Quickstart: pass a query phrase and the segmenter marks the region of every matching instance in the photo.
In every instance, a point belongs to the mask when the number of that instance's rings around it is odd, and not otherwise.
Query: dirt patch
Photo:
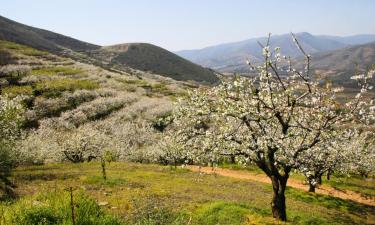
[[[270,179],[266,175],[262,174],[257,174],[250,172],[219,168],[212,169],[211,167],[203,167],[199,168],[198,166],[187,166],[188,169],[195,172],[200,172],[208,174],[213,174],[215,173],[222,176],[230,177],[240,179],[256,181],[271,184]],[[370,196],[366,197],[363,196],[359,193],[347,190],[343,191],[344,190],[338,190],[323,184],[316,189],[316,193],[335,197],[347,200],[351,200],[359,203],[364,204],[371,206],[375,206],[375,198]],[[308,186],[304,184],[300,181],[295,179],[289,178],[287,186],[303,190],[308,191]]]

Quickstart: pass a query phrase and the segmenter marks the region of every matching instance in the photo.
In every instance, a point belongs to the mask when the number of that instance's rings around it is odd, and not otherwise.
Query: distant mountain
[[[177,54],[200,65],[218,70],[222,72],[245,72],[249,70],[245,62],[248,59],[255,63],[262,61],[262,50],[258,43],[259,42],[265,44],[267,37],[262,37],[260,38],[255,38],[243,41],[219,45],[196,50],[186,50],[177,52]],[[351,44],[364,43],[370,42],[375,36],[375,35],[360,35],[348,37],[322,36],[317,36],[305,32],[295,34],[306,52],[310,54],[341,49],[350,46]],[[301,53],[293,42],[290,34],[288,34],[271,36],[271,48],[280,47],[283,55],[288,55],[295,58],[300,57]]]
[[[362,73],[373,67],[375,64],[375,42],[370,43],[356,46],[353,46],[338,50],[320,53],[312,54],[311,69],[315,70],[315,74],[319,77],[331,80],[337,83],[351,86],[355,83],[349,78],[352,76],[359,73]],[[302,59],[298,61],[301,64]]]
[[[204,68],[178,56],[162,48],[149,44],[127,44],[104,47],[88,43],[69,37],[49,31],[25,25],[0,16],[0,40],[5,40],[29,46],[37,49],[71,57],[75,59],[107,67],[111,66],[117,69],[124,70],[128,67],[141,70],[151,71],[160,75],[170,77],[177,80],[190,80],[207,83],[215,83],[219,81],[214,71]]]
[[[177,55],[155,45],[144,43],[130,43],[128,44],[123,44],[104,47],[98,50],[93,51],[90,53],[92,57],[102,60],[119,69],[126,69],[123,67],[129,67],[145,71],[150,71],[157,74],[162,74],[177,80],[194,80],[199,82],[214,83],[218,82],[218,78],[212,70],[203,68]]]
[[[344,36],[346,37],[335,36],[323,35],[317,36],[324,38],[340,42],[345,44],[352,45],[359,45],[368,43],[373,42],[375,42],[375,34],[360,34],[362,35]]]

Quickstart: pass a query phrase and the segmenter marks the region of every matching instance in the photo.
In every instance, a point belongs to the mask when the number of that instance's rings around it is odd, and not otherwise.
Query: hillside
[[[372,43],[350,47],[338,50],[321,53],[313,54],[312,59],[311,67],[316,73],[319,77],[326,78],[333,81],[341,84],[345,84],[349,86],[353,86],[354,82],[349,78],[355,74],[362,73],[372,67],[375,63],[375,42]]]
[[[203,68],[181,57],[155,45],[144,43],[132,43],[130,44],[124,44],[102,47],[101,49],[90,52],[90,56],[94,58],[99,59],[106,62],[113,67],[122,70],[126,67],[129,67],[145,71],[150,71],[153,73],[165,75],[176,80],[193,80],[198,82],[211,83],[215,83],[219,80],[212,70]]]
[[[82,51],[87,51],[100,48],[100,46],[92,44],[87,43],[76,39],[52,32],[45,30],[25,25],[11,20],[4,17],[0,16],[0,39],[14,42],[22,44],[41,50],[49,51],[55,53],[62,53],[65,49],[69,49],[75,51],[81,52]]]
[[[25,45],[36,49],[50,52],[59,55],[63,55],[82,62],[93,64],[109,69],[113,67],[119,70],[127,71],[128,67],[145,71],[151,71],[160,75],[172,78],[178,80],[192,80],[197,82],[214,83],[219,80],[213,71],[203,68],[180,57],[162,48],[149,44],[127,44],[104,47],[88,43],[56,33],[22,24],[0,16],[0,40],[5,40]],[[126,46],[132,46],[129,50]]]
[[[203,66],[215,69],[222,72],[249,72],[249,69],[245,63],[248,59],[254,63],[260,62],[262,59],[262,50],[258,43],[259,42],[264,44],[268,38],[264,37],[261,37],[243,41],[218,45],[196,50],[186,50],[177,52],[177,54],[185,58]],[[344,37],[332,36],[314,35],[304,32],[296,34],[297,38],[307,53],[312,54],[342,49],[352,45],[363,44],[375,41],[375,35],[359,35]],[[283,35],[275,35],[271,36],[271,50],[275,47],[280,47],[283,55],[287,55],[296,58],[301,57],[302,55],[293,42],[290,34],[285,34]]]

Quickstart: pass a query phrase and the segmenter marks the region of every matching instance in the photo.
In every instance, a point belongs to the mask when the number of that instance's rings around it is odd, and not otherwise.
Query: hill
[[[144,43],[130,43],[128,44],[123,44],[104,47],[98,50],[92,51],[89,54],[94,58],[103,60],[116,69],[123,70],[127,67],[129,67],[145,71],[150,71],[153,73],[165,75],[176,80],[192,80],[207,83],[215,83],[219,80],[212,70],[207,69],[197,65],[177,55],[155,45]]]
[[[50,52],[55,54],[67,56],[73,59],[107,68],[114,67],[119,70],[127,71],[130,67],[145,71],[151,71],[160,75],[172,78],[178,80],[190,80],[207,83],[214,83],[219,80],[213,71],[204,68],[188,61],[162,48],[149,44],[126,44],[104,47],[92,44],[49,31],[25,25],[0,16],[0,40],[5,40],[25,45],[36,49]],[[131,46],[129,49],[127,46]]]
[[[355,74],[362,73],[372,67],[375,63],[375,42],[371,43],[349,47],[339,50],[313,54],[312,59],[311,67],[316,73],[318,75],[341,84],[353,85],[353,81],[349,78]]]
[[[32,47],[41,50],[43,50],[55,53],[62,53],[65,49],[69,49],[75,51],[81,52],[82,51],[87,51],[100,48],[100,46],[88,43],[69,37],[46,30],[36,28],[19,23],[11,20],[4,17],[0,16],[0,39],[14,42]]]
[[[203,66],[215,69],[222,72],[247,72],[250,70],[244,62],[248,59],[254,63],[260,62],[262,59],[262,51],[258,42],[265,44],[267,37],[261,37],[246,40],[244,41],[218,45],[196,50],[186,50],[177,52],[177,54],[185,58]],[[321,36],[313,35],[306,32],[296,34],[297,38],[308,54],[312,54],[341,49],[348,47],[352,45],[368,43],[375,40],[375,35],[360,35],[344,37],[328,36]],[[293,42],[290,34],[285,34],[281,35],[275,35],[271,36],[271,48],[280,47],[283,55],[287,55],[296,58],[301,56],[300,52]]]

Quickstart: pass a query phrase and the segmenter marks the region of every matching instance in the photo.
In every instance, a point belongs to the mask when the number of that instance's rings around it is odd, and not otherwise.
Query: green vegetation
[[[360,193],[365,196],[370,196],[375,197],[375,179],[373,178],[365,178],[357,176],[353,176],[349,177],[345,176],[333,176],[329,181],[325,179],[323,181],[324,184],[327,184],[339,190],[349,190]]]
[[[99,87],[98,83],[93,81],[87,80],[80,80],[68,78],[64,78],[60,79],[56,79],[43,82],[37,83],[35,87],[34,92],[36,95],[42,95],[46,97],[57,97],[61,95],[63,91],[69,91],[71,92],[75,90],[83,89],[90,90],[95,89]]]
[[[58,219],[70,218],[67,210],[69,199],[67,193],[62,194],[63,190],[71,186],[80,189],[75,192],[77,196],[89,196],[99,202],[109,203],[104,208],[98,209],[93,200],[87,200],[95,211],[95,215],[99,214],[101,218],[109,218],[116,220],[112,215],[121,219],[124,224],[189,224],[215,225],[213,224],[242,224],[246,222],[253,224],[276,224],[268,205],[271,197],[271,185],[256,182],[240,180],[213,175],[201,175],[181,169],[172,170],[168,167],[153,165],[122,163],[110,163],[107,167],[107,180],[102,180],[100,163],[84,163],[80,164],[54,164],[39,166],[20,167],[15,172],[13,178],[18,187],[19,192],[26,196],[17,201],[1,205],[8,219],[10,212],[29,212],[14,215],[24,215],[47,214],[53,209]],[[288,224],[370,224],[374,221],[372,215],[375,209],[361,204],[332,197],[306,193],[306,192],[288,187],[287,196]],[[34,200],[43,207],[39,211],[30,207]],[[48,196],[37,194],[30,198],[36,189],[38,193],[51,192]],[[79,211],[76,217],[80,217]],[[95,224],[107,224],[99,222]]]
[[[0,41],[0,46],[13,51],[17,53],[26,55],[31,56],[44,56],[49,54],[48,52],[42,51],[30,47],[24,46],[26,45],[16,44],[17,43],[1,40]]]
[[[56,66],[58,67],[48,67],[36,69],[33,69],[31,73],[33,75],[56,75],[60,74],[69,75],[74,75],[79,74],[83,72],[81,69],[79,69],[68,67]]]
[[[33,225],[72,224],[72,208],[70,198],[70,193],[66,191],[59,191],[57,192],[53,192],[46,194],[40,194],[30,197],[26,197],[14,203],[9,203],[6,207],[4,214],[0,219],[0,224],[17,225]],[[91,198],[80,192],[73,192],[73,200],[74,220],[77,225],[118,225],[122,224],[120,220],[113,216],[105,214],[98,204]]]
[[[28,85],[26,86],[13,86],[5,87],[1,90],[1,94],[6,94],[10,97],[15,97],[19,95],[31,95],[33,94],[33,90],[32,86]]]

